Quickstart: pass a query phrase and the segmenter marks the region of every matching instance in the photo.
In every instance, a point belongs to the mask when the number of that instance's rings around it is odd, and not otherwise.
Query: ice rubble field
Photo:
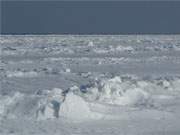
[[[15,135],[45,134],[64,135],[91,134],[134,135],[180,135],[180,52],[180,35],[158,35],[154,36],[150,35],[141,36],[139,35],[113,36],[109,35],[103,36],[77,36],[69,35],[23,36],[1,36],[0,39],[0,86],[0,135],[16,134]]]

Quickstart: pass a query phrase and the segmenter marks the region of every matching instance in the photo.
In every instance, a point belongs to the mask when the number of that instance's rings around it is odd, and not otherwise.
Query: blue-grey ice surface
[[[44,135],[48,134],[59,135],[122,135],[180,135],[180,35],[83,35],[0,35],[0,135],[7,135],[11,134],[16,135]]]

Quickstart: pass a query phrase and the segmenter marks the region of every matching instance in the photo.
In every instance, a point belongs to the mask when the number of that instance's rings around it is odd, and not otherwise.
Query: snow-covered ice
[[[1,35],[0,42],[0,126],[0,135],[5,135],[12,134],[16,135],[23,134],[27,135],[36,134],[40,135],[53,134],[71,135],[76,134],[84,135],[85,134],[97,135],[101,134],[124,135],[137,135],[141,134],[146,135],[180,135],[180,128],[179,130],[180,121],[180,35],[96,35],[92,36],[64,35],[5,35]]]

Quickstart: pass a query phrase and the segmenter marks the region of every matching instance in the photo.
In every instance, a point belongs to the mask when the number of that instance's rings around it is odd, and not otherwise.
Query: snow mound
[[[60,109],[59,115],[63,117],[77,120],[94,119],[98,119],[102,118],[102,115],[98,113],[94,112],[93,112],[90,110],[88,102],[86,102],[83,98],[79,96],[74,94],[73,92],[69,92],[66,97],[66,99],[63,103]]]

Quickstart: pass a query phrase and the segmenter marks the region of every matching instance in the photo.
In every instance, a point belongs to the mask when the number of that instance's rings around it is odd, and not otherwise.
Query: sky
[[[1,2],[1,34],[180,34],[180,1],[163,1],[165,2],[159,1],[96,1],[35,1],[5,1]]]

